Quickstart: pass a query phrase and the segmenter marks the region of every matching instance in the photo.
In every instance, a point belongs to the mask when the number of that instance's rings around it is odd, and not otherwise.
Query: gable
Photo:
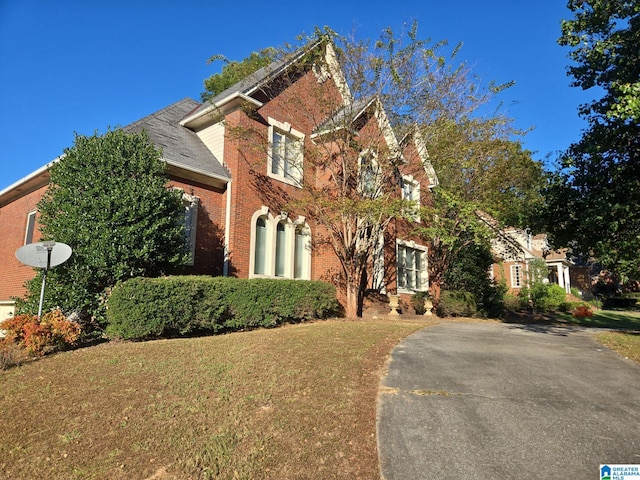
[[[230,174],[219,159],[208,149],[196,133],[179,124],[181,119],[201,104],[191,99],[186,98],[122,128],[127,132],[137,132],[145,130],[153,144],[157,147],[162,149],[162,158],[169,167],[168,173],[203,182],[223,185],[230,179]]]

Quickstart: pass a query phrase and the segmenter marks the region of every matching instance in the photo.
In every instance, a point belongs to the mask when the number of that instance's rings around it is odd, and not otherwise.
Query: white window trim
[[[268,176],[282,182],[301,188],[304,172],[304,144],[305,134],[295,129],[287,122],[281,122],[270,117],[268,117],[269,129],[269,147],[267,167],[267,172]],[[299,161],[300,159],[299,174],[292,178],[272,172],[273,154],[273,138],[274,130],[286,137],[292,137],[299,141],[301,150]]]
[[[185,264],[189,266],[194,266],[195,262],[195,255],[197,232],[199,198],[197,197],[183,192],[182,197],[186,215],[187,211],[190,211],[190,219],[189,238],[185,237],[185,243],[187,244],[189,256]]]
[[[421,203],[421,197],[420,182],[411,175],[403,175],[402,178],[403,183],[402,188],[402,200],[416,204],[410,207],[413,214],[409,216],[415,222],[420,222],[420,217],[419,210]],[[406,184],[410,184],[413,186],[412,193],[412,198],[406,198],[404,186]],[[415,213],[412,211],[415,210]]]
[[[26,228],[25,232],[24,245],[28,244],[33,243],[35,232],[37,210],[33,210],[28,213],[27,216]]]
[[[380,190],[380,177],[378,156],[376,152],[370,149],[365,149],[360,154],[358,158],[358,192],[364,197],[373,199],[379,197],[381,193]],[[374,172],[373,184],[371,187],[372,195],[368,195],[369,186],[364,183],[362,168],[364,159],[370,159]]]
[[[510,266],[511,286],[513,288],[522,288],[524,285],[524,264],[515,264]],[[515,275],[516,269],[520,269],[520,276]],[[519,278],[519,282],[515,282],[517,278]]]
[[[412,294],[419,291],[428,291],[429,287],[428,266],[428,255],[427,257],[428,248],[423,245],[417,244],[413,241],[396,240],[396,284],[398,293],[403,293]],[[421,282],[421,288],[413,290],[404,287],[400,287],[398,275],[398,265],[399,249],[398,247],[410,248],[414,250],[422,252],[422,271],[420,272]]]
[[[304,248],[306,252],[302,273],[300,280],[310,280],[311,276],[311,231],[304,217],[299,217],[293,222],[285,212],[275,216],[270,213],[268,208],[264,206],[254,213],[251,219],[249,278],[272,278],[295,279],[295,237],[297,228],[302,227],[306,237]],[[256,223],[259,217],[264,217],[266,221],[267,235],[265,249],[265,274],[255,274],[256,227]],[[276,276],[276,258],[277,228],[279,223],[284,223],[286,237],[285,254],[285,268],[284,275]]]

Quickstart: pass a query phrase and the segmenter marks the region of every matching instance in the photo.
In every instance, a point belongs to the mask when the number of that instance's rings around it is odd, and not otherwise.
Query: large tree
[[[314,245],[331,247],[340,263],[339,281],[344,285],[347,301],[347,316],[359,314],[363,291],[374,274],[374,259],[382,237],[395,217],[415,218],[415,212],[399,199],[400,179],[409,167],[399,154],[402,147],[389,140],[387,128],[392,129],[397,140],[414,133],[423,137],[441,181],[443,203],[435,203],[425,211],[423,226],[441,225],[439,238],[432,237],[433,229],[423,230],[427,242],[442,245],[460,232],[450,229],[448,215],[471,222],[469,229],[487,231],[487,224],[474,213],[492,206],[510,221],[520,216],[522,204],[534,197],[528,193],[538,184],[529,180],[541,171],[517,142],[510,141],[510,121],[502,116],[478,119],[473,116],[507,85],[481,84],[464,63],[456,62],[460,45],[449,50],[448,43],[419,38],[415,22],[408,30],[399,34],[387,28],[376,41],[346,38],[329,31],[318,32],[306,45],[326,42],[335,52],[340,74],[318,50],[310,47],[300,58],[299,66],[278,70],[280,84],[271,84],[271,93],[285,91],[299,81],[303,71],[311,67],[318,80],[308,83],[306,92],[276,99],[299,125],[312,125],[311,141],[304,140],[304,172],[297,198],[282,202],[282,210],[304,215],[322,228],[314,232]],[[244,126],[228,132],[249,145],[263,149],[263,159],[269,151],[268,138]],[[348,85],[348,92],[340,96],[328,95],[324,81],[333,75],[336,83]],[[288,197],[270,183],[265,183],[265,194],[272,203]],[[450,175],[464,175],[470,175],[454,184],[444,178]],[[287,51],[279,51],[273,64],[282,69],[279,59],[291,54]],[[444,253],[456,252],[467,244],[458,242]],[[377,130],[366,127],[369,120],[384,127]],[[444,252],[439,246],[428,252]],[[343,100],[345,95],[349,97],[347,106]],[[473,195],[466,190],[473,186]],[[484,175],[488,168],[492,176]]]
[[[549,207],[546,213],[547,227],[554,233],[557,244],[572,247],[576,253],[597,257],[606,267],[636,278],[640,275],[640,258],[637,253],[640,249],[640,210],[640,111],[640,5],[637,1],[621,0],[572,0],[567,3],[575,18],[563,22],[560,44],[572,48],[569,55],[574,64],[567,69],[573,80],[572,85],[587,90],[593,89],[600,97],[580,107],[579,114],[588,121],[588,127],[579,141],[571,145],[562,158],[547,193]]]
[[[77,312],[87,315],[95,315],[100,309],[102,293],[118,281],[137,276],[157,276],[174,270],[185,261],[185,244],[182,222],[184,211],[181,193],[167,188],[167,179],[164,174],[166,165],[161,160],[161,152],[156,149],[145,133],[126,133],[121,130],[113,130],[101,135],[86,136],[76,135],[74,146],[66,149],[60,159],[49,168],[51,185],[38,205],[43,239],[66,243],[72,247],[73,253],[70,260],[52,270],[47,277],[47,306],[62,308],[66,313]],[[38,300],[40,281],[38,277],[29,284],[29,295],[23,309],[33,308]]]
[[[440,183],[434,191],[432,204],[424,207],[422,211],[424,221],[416,230],[430,242],[429,257],[430,288],[433,299],[437,303],[447,272],[468,249],[478,249],[487,244],[491,238],[501,235],[501,227],[506,226],[526,227],[531,221],[530,217],[541,207],[542,200],[540,192],[544,184],[543,166],[532,159],[531,153],[523,148],[517,136],[521,133],[512,128],[510,119],[499,115],[489,118],[481,118],[466,115],[457,119],[448,119],[427,125],[423,129]]]

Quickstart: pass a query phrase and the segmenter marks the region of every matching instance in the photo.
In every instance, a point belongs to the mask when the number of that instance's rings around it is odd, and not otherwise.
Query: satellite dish
[[[72,253],[71,247],[67,244],[50,241],[42,242],[27,244],[17,250],[15,254],[17,259],[21,262],[32,267],[48,269],[60,265],[69,259]]]
[[[40,297],[38,313],[38,319],[42,319],[42,313],[46,280],[48,270],[63,263],[69,259],[72,253],[71,247],[63,243],[59,243],[54,241],[44,241],[46,242],[31,243],[19,248],[15,254],[17,259],[24,264],[38,268],[44,268]]]

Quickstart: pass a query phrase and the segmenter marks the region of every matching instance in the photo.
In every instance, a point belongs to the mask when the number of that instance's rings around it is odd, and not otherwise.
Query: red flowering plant
[[[67,320],[60,310],[54,310],[43,315],[39,322],[36,315],[23,314],[4,321],[0,324],[0,328],[7,332],[7,337],[25,349],[29,355],[40,356],[53,351],[62,350],[77,344],[82,332],[79,324]]]
[[[586,317],[590,317],[593,315],[593,311],[592,311],[590,306],[586,305],[579,305],[573,310],[572,315],[573,316],[577,318]]]

